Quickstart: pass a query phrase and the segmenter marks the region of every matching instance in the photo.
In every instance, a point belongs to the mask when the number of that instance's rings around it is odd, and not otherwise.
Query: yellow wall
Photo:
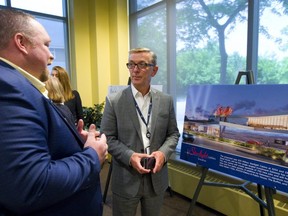
[[[71,78],[73,87],[79,91],[82,100],[83,106],[91,106],[96,103],[100,103],[104,101],[107,94],[108,85],[126,85],[128,78],[128,72],[125,65],[127,61],[129,45],[128,15],[127,0],[75,0],[70,2],[69,8],[70,38],[71,62]]]

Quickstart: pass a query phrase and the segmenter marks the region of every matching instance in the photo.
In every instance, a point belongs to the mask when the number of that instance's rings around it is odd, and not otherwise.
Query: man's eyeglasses
[[[149,65],[149,67],[154,66],[156,66],[154,64],[150,64],[142,62],[137,64],[133,63],[127,63],[126,65],[128,69],[134,69],[136,65],[138,68],[139,69],[144,69],[148,67]]]

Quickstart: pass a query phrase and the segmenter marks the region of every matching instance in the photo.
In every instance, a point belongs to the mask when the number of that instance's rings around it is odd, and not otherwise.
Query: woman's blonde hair
[[[64,94],[63,96],[64,91],[62,86],[59,80],[55,77],[49,76],[49,79],[45,82],[45,86],[48,92],[48,97],[55,103],[64,103]]]
[[[59,66],[55,66],[51,69],[57,71],[57,77],[62,85],[64,90],[64,100],[66,101],[70,100],[74,98],[74,95],[73,95],[71,86],[69,77],[67,71],[63,68]]]

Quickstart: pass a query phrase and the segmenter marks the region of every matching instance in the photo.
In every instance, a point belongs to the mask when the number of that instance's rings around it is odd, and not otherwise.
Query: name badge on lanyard
[[[137,111],[140,116],[141,119],[146,126],[146,136],[149,140],[151,136],[151,133],[149,129],[149,122],[151,114],[152,108],[152,97],[150,97],[150,101],[148,111],[147,122],[146,122],[144,117],[134,97],[133,97],[135,105]]]

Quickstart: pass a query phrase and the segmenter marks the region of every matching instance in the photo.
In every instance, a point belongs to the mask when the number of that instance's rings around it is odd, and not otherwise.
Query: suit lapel
[[[133,96],[132,91],[130,86],[129,88],[125,89],[124,92],[126,96],[125,99],[126,99],[125,104],[125,105],[127,108],[127,113],[129,113],[129,115],[128,115],[138,134],[141,141],[143,142],[141,132],[140,125],[136,109],[133,98]]]
[[[49,102],[51,106],[59,115],[63,120],[68,127],[74,135],[78,141],[79,146],[82,148],[83,148],[84,144],[83,140],[80,136],[77,130],[76,131],[76,127],[75,125],[71,125],[65,118],[56,106],[48,99],[47,99]]]
[[[158,115],[160,107],[160,99],[159,94],[158,94],[152,90],[151,89],[152,105],[152,111],[151,128],[151,140],[153,139],[154,135],[154,133],[156,125]]]

